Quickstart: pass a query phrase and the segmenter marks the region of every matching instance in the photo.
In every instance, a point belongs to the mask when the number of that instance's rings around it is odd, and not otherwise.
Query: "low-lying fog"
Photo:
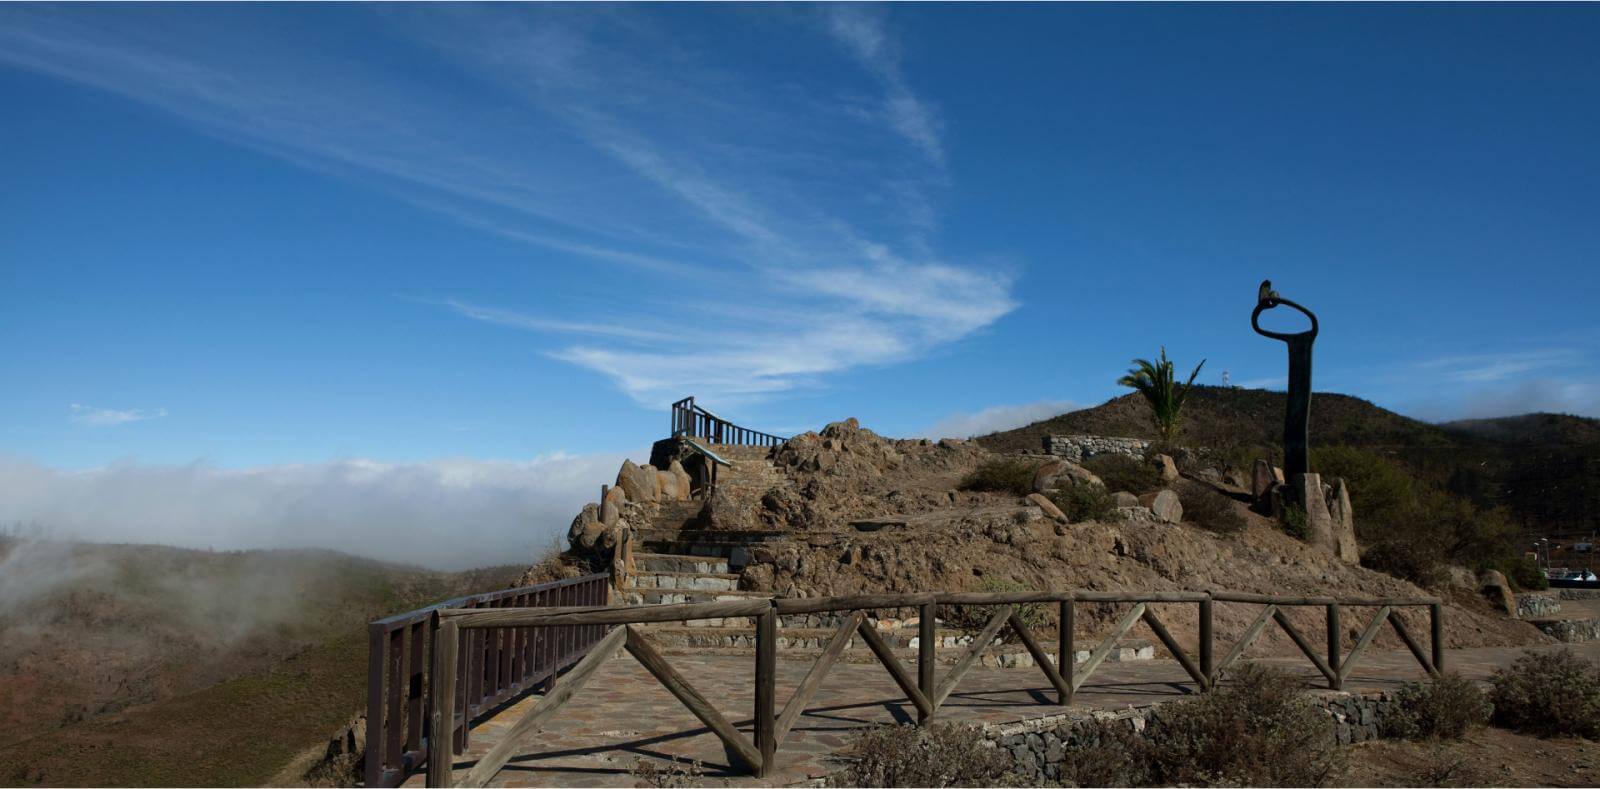
[[[362,460],[226,469],[200,464],[177,466],[124,462],[93,470],[69,471],[47,468],[24,460],[0,457],[0,529],[59,539],[160,544],[220,550],[315,547],[446,571],[527,561],[559,539],[583,503],[598,498],[600,484],[612,481],[625,453],[575,456],[555,455],[524,461],[440,460],[412,463],[384,463]]]

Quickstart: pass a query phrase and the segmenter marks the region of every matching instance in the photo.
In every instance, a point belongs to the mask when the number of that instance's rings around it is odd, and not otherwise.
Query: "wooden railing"
[[[711,443],[756,446],[776,446],[787,440],[783,437],[742,427],[721,418],[696,404],[692,395],[672,404],[672,437],[686,436],[701,438]]]
[[[424,662],[437,654],[436,630],[439,612],[450,610],[565,610],[574,606],[603,606],[608,600],[608,575],[600,574],[464,597],[369,623],[369,668],[364,779],[366,787],[396,787],[427,761],[431,731],[452,731],[444,740],[457,755],[467,747],[471,720],[551,679],[557,672],[579,661],[604,635],[604,627],[595,625],[537,626],[463,632],[451,644],[452,650],[470,657],[458,661],[452,695],[452,723],[448,729],[433,729],[424,716],[433,702]]]
[[[1278,624],[1333,688],[1339,690],[1384,623],[1390,624],[1428,675],[1437,676],[1443,669],[1443,608],[1438,598],[1335,599],[1218,592],[1108,592],[1072,590],[976,593],[873,594],[826,598],[782,598],[621,607],[517,608],[435,611],[439,634],[430,669],[435,686],[449,688],[456,681],[462,634],[498,629],[577,625],[612,628],[556,686],[461,777],[461,786],[484,786],[513,757],[534,747],[534,736],[561,706],[572,699],[602,664],[624,649],[725,744],[741,768],[764,778],[774,770],[776,752],[851,639],[859,634],[918,712],[919,723],[931,719],[1002,629],[1011,628],[1057,693],[1058,704],[1067,705],[1093,672],[1101,666],[1118,640],[1139,622],[1145,622],[1202,691],[1208,691],[1270,623]],[[754,741],[747,739],[688,680],[663,659],[637,624],[749,616],[756,619]],[[780,712],[776,707],[776,654],[778,617],[785,614],[849,612]],[[996,611],[942,679],[935,676],[935,614],[940,604],[994,606]],[[918,660],[913,677],[866,617],[866,611],[891,608],[920,610]],[[1076,603],[1132,604],[1083,665],[1075,665],[1074,615]],[[1213,605],[1217,603],[1262,605],[1262,610],[1220,661],[1214,655]],[[1192,657],[1177,643],[1150,605],[1196,603],[1199,635],[1198,656]],[[1053,660],[1025,625],[1015,605],[1059,603],[1059,638]],[[1325,607],[1327,619],[1327,653],[1325,657],[1291,624],[1281,609],[1297,606]],[[1428,607],[1431,618],[1431,649],[1425,652],[1394,611],[1407,606]],[[1340,649],[1341,617],[1351,607],[1377,608],[1350,651]],[[436,743],[428,764],[427,786],[456,785],[448,744]],[[456,710],[436,699],[429,716],[435,730],[454,728]]]

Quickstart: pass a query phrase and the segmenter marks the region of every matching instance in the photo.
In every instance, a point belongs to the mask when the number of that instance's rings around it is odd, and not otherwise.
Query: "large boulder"
[[[1332,514],[1329,509],[1320,475],[1315,473],[1298,474],[1289,484],[1288,500],[1304,509],[1308,531],[1307,542],[1331,553],[1337,553],[1337,542],[1334,531]]]
[[[1516,598],[1506,578],[1499,570],[1485,570],[1480,577],[1481,592],[1497,610],[1503,611],[1507,616],[1515,617],[1517,612],[1517,603]]]
[[[1031,493],[1025,498],[1028,502],[1038,507],[1043,513],[1057,522],[1064,523],[1068,520],[1065,514],[1048,498],[1042,494],[1037,493]]]
[[[599,507],[593,503],[587,503],[570,524],[567,539],[571,545],[578,546],[589,524],[600,521]]]
[[[1343,478],[1336,478],[1329,499],[1329,507],[1332,523],[1334,550],[1337,557],[1348,564],[1359,564],[1359,547],[1356,540],[1353,511],[1347,484]]]
[[[657,488],[661,501],[675,501],[680,499],[679,491],[678,478],[666,470],[659,470],[655,472],[657,479]]]
[[[641,467],[636,465],[630,460],[624,460],[616,481],[616,486],[624,491],[629,501],[644,504],[653,503],[658,500],[658,482],[654,467],[647,465]]]
[[[624,507],[628,500],[624,491],[621,487],[612,487],[607,490],[599,507],[599,521],[608,526],[615,525],[620,518]]]
[[[1045,493],[1057,489],[1064,483],[1083,482],[1103,486],[1103,482],[1096,475],[1079,465],[1065,460],[1052,460],[1040,465],[1035,471],[1032,486],[1036,493]]]
[[[666,471],[677,480],[678,500],[689,500],[692,496],[692,478],[678,460],[673,460]]]
[[[1141,506],[1138,496],[1126,491],[1119,491],[1111,495],[1115,507],[1137,507]]]
[[[1178,495],[1170,490],[1163,490],[1141,496],[1138,500],[1140,504],[1148,508],[1158,520],[1168,523],[1178,523],[1182,521],[1183,508]]]
[[[1164,454],[1156,454],[1151,462],[1157,467],[1162,483],[1170,483],[1176,481],[1179,477],[1179,473],[1175,461],[1170,455]]]

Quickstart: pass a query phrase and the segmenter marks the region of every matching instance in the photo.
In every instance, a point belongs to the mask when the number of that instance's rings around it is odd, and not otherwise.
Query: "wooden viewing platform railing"
[[[695,404],[695,398],[691,396],[671,404],[672,437],[686,436],[700,438],[711,443],[756,446],[776,446],[788,440],[784,437],[739,426],[721,418],[704,408]]]
[[[622,607],[586,606],[551,608],[438,609],[431,624],[437,631],[430,663],[430,682],[443,692],[433,695],[429,718],[433,731],[454,731],[458,706],[443,701],[455,697],[461,640],[466,633],[485,630],[566,626],[614,627],[459,780],[460,786],[485,786],[513,756],[532,747],[533,735],[584,686],[602,664],[624,649],[726,745],[740,767],[762,778],[774,771],[776,752],[854,635],[862,638],[918,712],[919,723],[931,719],[1002,629],[1010,627],[1066,706],[1120,639],[1143,620],[1202,691],[1208,691],[1270,623],[1276,622],[1334,689],[1341,689],[1352,669],[1386,622],[1390,624],[1426,673],[1436,677],[1443,669],[1443,608],[1439,598],[1356,598],[1300,597],[1224,592],[1116,592],[1067,590],[975,593],[889,593],[820,598],[780,598]],[[750,741],[657,652],[635,624],[741,617],[756,619],[754,741]],[[776,652],[779,615],[849,612],[782,710],[776,710]],[[935,677],[935,614],[940,604],[996,606],[986,625],[942,678]],[[916,676],[909,673],[867,618],[867,610],[913,608],[921,610]],[[1082,666],[1074,665],[1074,611],[1077,602],[1133,604]],[[1260,604],[1264,608],[1219,661],[1214,654],[1213,606],[1217,603]],[[1182,649],[1149,605],[1159,603],[1197,604],[1199,643],[1195,658]],[[1015,605],[1059,603],[1059,638],[1054,662],[1024,624]],[[1326,657],[1294,627],[1281,609],[1294,606],[1325,607],[1327,619]],[[448,739],[429,745],[427,786],[456,786]],[[1431,649],[1426,652],[1393,610],[1411,606],[1428,607],[1431,617]],[[1348,653],[1342,653],[1339,639],[1344,608],[1377,608]]]
[[[469,654],[468,659],[456,660],[457,673],[451,694],[453,711],[450,728],[432,729],[424,716],[433,701],[424,662],[437,660],[437,613],[448,610],[569,610],[573,606],[602,606],[608,601],[609,575],[597,574],[542,584],[462,597],[369,623],[369,667],[364,782],[367,787],[396,787],[427,761],[433,731],[451,731],[453,736],[441,739],[457,755],[467,748],[471,721],[554,678],[559,671],[579,661],[605,634],[605,628],[597,625],[549,627],[539,626],[462,631],[450,645],[452,654]]]

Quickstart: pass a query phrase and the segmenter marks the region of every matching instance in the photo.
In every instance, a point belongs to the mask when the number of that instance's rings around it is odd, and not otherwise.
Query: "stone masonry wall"
[[[1547,593],[1526,593],[1517,595],[1516,601],[1518,618],[1543,618],[1552,616],[1560,612],[1561,606],[1559,598],[1555,595]]]
[[[1069,750],[1083,745],[1087,729],[1095,719],[1121,721],[1140,734],[1159,717],[1160,703],[1112,712],[1068,713],[987,727],[983,735],[997,746],[1009,752],[1020,774],[1035,782],[1053,782],[1060,780],[1060,768]],[[1344,745],[1378,738],[1382,720],[1394,707],[1393,694],[1389,692],[1358,693],[1321,692],[1315,695],[1316,702],[1327,714],[1337,742]]]
[[[1143,459],[1151,443],[1145,440],[1130,438],[1081,435],[1050,435],[1044,439],[1044,449],[1047,454],[1063,457],[1074,463],[1080,463],[1087,458],[1103,454],[1116,454],[1129,456],[1138,459]]]

